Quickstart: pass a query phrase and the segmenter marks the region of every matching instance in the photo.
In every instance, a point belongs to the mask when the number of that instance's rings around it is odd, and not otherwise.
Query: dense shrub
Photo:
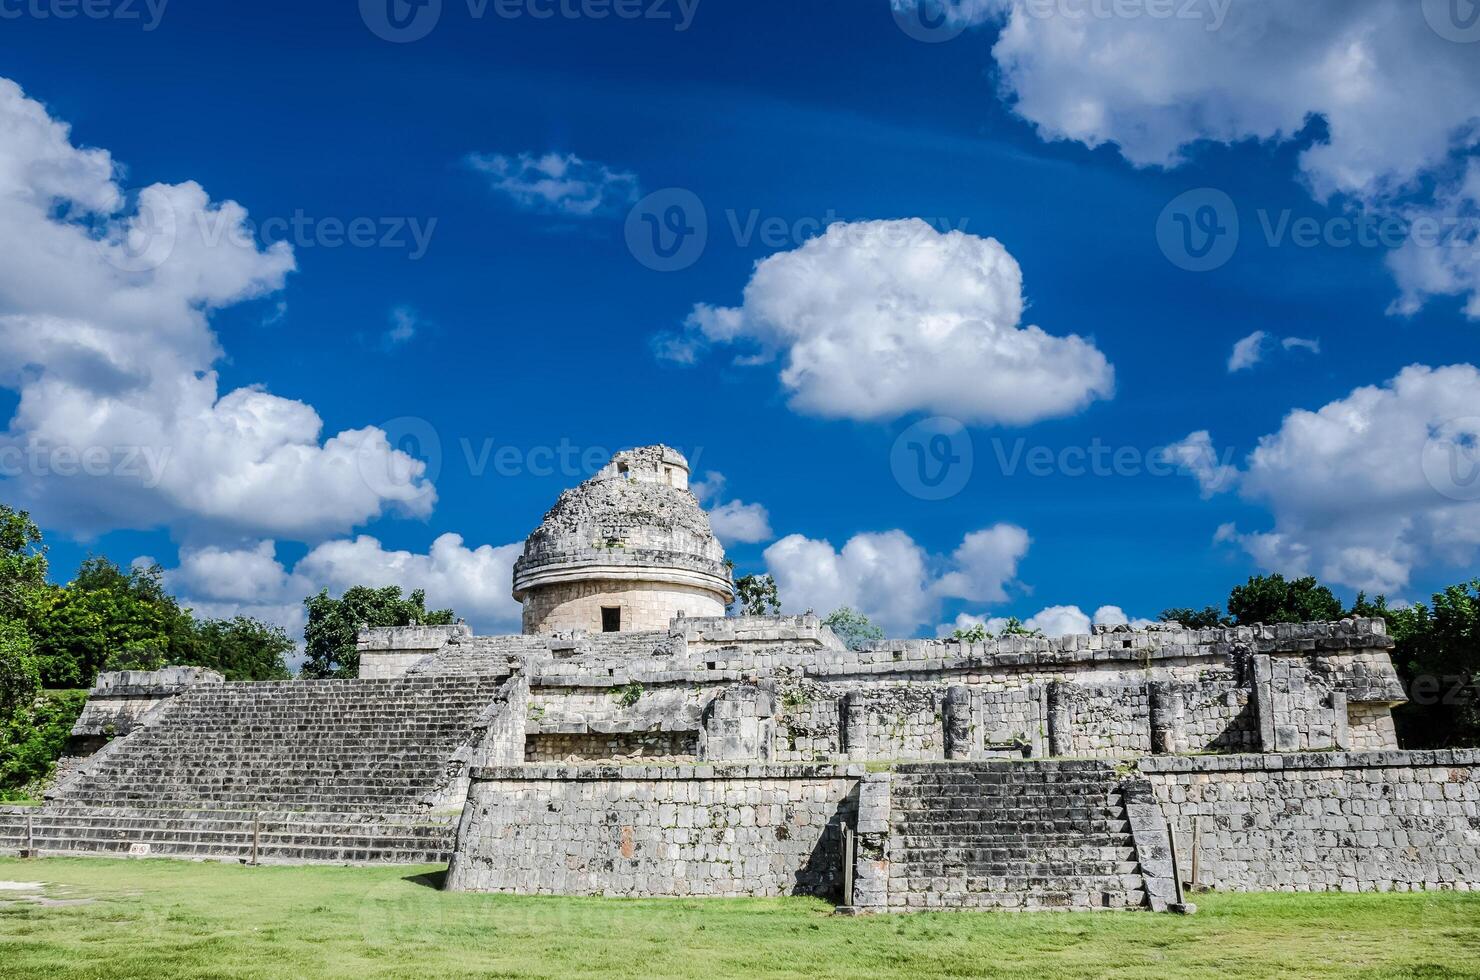
[[[84,690],[45,691],[29,705],[14,711],[8,719],[0,721],[0,801],[24,798],[52,773],[57,759],[63,752],[71,730],[82,710],[87,694]]]

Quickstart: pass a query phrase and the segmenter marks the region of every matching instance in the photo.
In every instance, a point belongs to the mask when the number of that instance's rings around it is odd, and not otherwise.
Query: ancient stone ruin
[[[657,445],[620,453],[597,476],[564,493],[529,538],[511,583],[524,608],[522,635],[476,636],[464,626],[365,630],[360,637],[360,680],[232,684],[201,670],[102,676],[74,733],[75,756],[39,811],[0,810],[0,853],[153,855],[267,862],[450,862],[447,888],[522,893],[633,895],[823,895],[857,910],[1179,907],[1179,881],[1233,890],[1470,890],[1480,878],[1480,753],[1398,749],[1390,709],[1405,699],[1379,619],[1205,630],[1100,628],[1087,637],[888,641],[850,651],[814,616],[724,617],[731,586],[723,552],[689,487],[686,460]]]

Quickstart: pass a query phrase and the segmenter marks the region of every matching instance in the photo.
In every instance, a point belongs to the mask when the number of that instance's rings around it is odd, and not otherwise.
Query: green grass
[[[0,890],[0,977],[411,977],[600,975],[606,977],[693,976],[863,977],[1000,976],[1055,980],[1060,977],[1325,976],[1480,977],[1480,893],[1393,895],[1201,895],[1196,917],[1130,913],[948,913],[848,918],[831,916],[828,904],[809,899],[719,900],[617,900],[468,895],[440,892],[440,868],[247,867],[167,861],[2,860],[0,881],[45,882],[49,899],[92,899],[90,904],[43,907]]]

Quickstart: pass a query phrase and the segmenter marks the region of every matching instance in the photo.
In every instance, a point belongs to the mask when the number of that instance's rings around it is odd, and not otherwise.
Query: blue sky
[[[104,444],[168,449],[170,479],[71,475],[55,460],[0,478],[0,499],[33,508],[48,534],[57,578],[89,552],[158,559],[179,591],[207,613],[254,612],[293,627],[303,591],[364,581],[423,585],[485,629],[512,628],[506,562],[560,490],[585,474],[582,453],[663,440],[685,450],[730,516],[729,552],[741,571],[775,571],[788,609],[859,604],[899,633],[931,635],[958,617],[1035,616],[1050,630],[1113,605],[1132,618],[1220,599],[1255,571],[1316,572],[1350,595],[1361,586],[1412,599],[1475,573],[1480,511],[1468,481],[1436,488],[1426,459],[1473,461],[1477,406],[1473,145],[1480,46],[1455,25],[1367,3],[1207,6],[1200,22],[1016,0],[967,0],[944,12],[947,40],[931,43],[886,1],[719,4],[635,4],[651,17],[594,19],[578,3],[545,20],[541,0],[484,9],[448,0],[425,38],[394,44],[375,34],[376,3],[97,3],[98,17],[58,18],[59,0],[4,6],[2,75],[20,87],[7,112],[71,125],[70,135],[14,142],[2,192],[33,207],[22,216],[118,237],[151,186],[198,183],[212,202],[237,201],[256,233],[242,248],[182,241],[162,263],[100,278],[63,259],[2,281],[0,407],[10,448],[85,441],[76,420],[114,412]],[[144,316],[118,327],[131,353],[105,345],[122,382],[67,366],[93,332],[55,325],[115,315],[106,290],[160,301],[162,341]],[[246,414],[268,428],[288,402],[317,413],[322,432],[244,436],[232,413],[170,387],[214,368],[218,400],[244,388],[274,397]],[[662,222],[672,201],[697,202],[708,228],[702,252],[673,272],[645,265],[643,210]],[[430,464],[403,486],[340,494],[363,464],[311,466],[338,432],[384,431],[371,465]],[[972,459],[944,500],[909,478],[920,421],[937,417]],[[1239,222],[1236,249],[1206,272],[1179,249],[1177,218]],[[1430,218],[1446,233],[1442,246],[1344,243],[1348,226]],[[69,199],[38,173],[82,148],[104,148],[111,162]],[[37,241],[9,206],[0,228],[12,256]],[[947,261],[918,267],[944,228],[960,232]],[[213,411],[209,454],[182,419]],[[222,284],[161,287],[173,268],[204,281],[224,268]],[[365,244],[335,246],[337,223],[359,219]],[[1167,445],[1180,446],[1178,472],[1146,472]],[[1079,454],[1103,453],[1110,472],[1078,473]],[[69,308],[71,293],[103,296],[90,311]],[[575,469],[543,466],[563,446]],[[1059,63],[1065,37],[1085,56]]]

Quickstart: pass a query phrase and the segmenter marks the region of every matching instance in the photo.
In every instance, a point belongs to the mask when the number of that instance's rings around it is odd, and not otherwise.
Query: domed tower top
[[[721,616],[732,595],[731,577],[706,515],[688,488],[689,468],[686,459],[671,447],[656,445],[621,451],[591,479],[564,492],[526,542],[524,552],[514,565],[513,597],[523,603],[524,633],[541,633],[573,629],[605,632],[666,629],[675,616]]]

